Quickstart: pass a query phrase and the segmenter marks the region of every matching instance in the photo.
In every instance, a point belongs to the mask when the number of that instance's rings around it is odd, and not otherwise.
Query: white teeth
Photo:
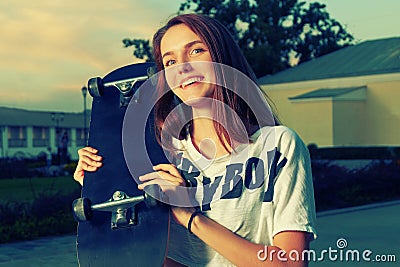
[[[203,80],[203,78],[199,77],[195,77],[191,78],[183,82],[181,86],[183,88],[195,82],[198,82]]]

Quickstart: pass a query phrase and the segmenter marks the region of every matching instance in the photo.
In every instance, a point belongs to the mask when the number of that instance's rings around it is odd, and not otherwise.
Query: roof
[[[334,98],[345,95],[358,90],[367,88],[364,86],[360,86],[358,87],[338,88],[331,89],[325,88],[315,90],[293,97],[289,97],[289,100],[313,99],[318,98]]]
[[[283,71],[273,75],[269,75],[262,77],[258,80],[260,84],[268,84],[285,83],[298,81],[315,80],[331,78],[336,78],[360,76],[379,74],[400,73],[400,37],[382,39],[366,41],[356,45],[349,46],[328,54]]]
[[[4,107],[0,107],[0,126],[26,126],[49,127],[53,127],[58,126],[64,128],[83,128],[84,120],[83,113],[54,112],[48,111],[38,111]],[[90,120],[90,110],[88,110],[87,115],[87,124]]]

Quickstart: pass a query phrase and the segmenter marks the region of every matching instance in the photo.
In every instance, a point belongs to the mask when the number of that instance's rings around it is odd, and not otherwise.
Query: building
[[[260,78],[259,83],[269,96],[277,107],[278,115],[284,124],[294,129],[302,137],[306,144],[315,144],[320,147],[339,146],[400,146],[400,37],[391,38],[368,41],[352,46],[347,47],[273,75]]]
[[[18,157],[29,158],[36,157],[45,153],[50,147],[52,154],[58,154],[59,149],[66,144],[68,153],[71,159],[78,159],[77,150],[85,145],[85,131],[83,113],[46,112],[44,111],[36,111],[4,107],[0,107],[0,158],[13,157]],[[86,121],[88,124],[90,116],[88,111]]]

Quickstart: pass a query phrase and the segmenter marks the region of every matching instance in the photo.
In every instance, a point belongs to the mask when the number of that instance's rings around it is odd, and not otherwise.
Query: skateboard
[[[166,255],[170,218],[168,206],[160,201],[163,193],[157,185],[147,186],[144,191],[139,190],[132,171],[132,165],[138,166],[137,175],[152,172],[152,165],[168,162],[161,148],[156,142],[152,125],[152,113],[148,117],[143,109],[150,100],[145,97],[151,97],[154,92],[149,92],[152,88],[145,88],[148,92],[140,92],[142,86],[148,78],[148,69],[155,66],[151,63],[139,63],[122,67],[111,72],[102,78],[98,77],[90,79],[88,83],[88,91],[93,98],[89,134],[88,145],[97,149],[102,157],[103,166],[95,172],[86,172],[81,194],[81,198],[75,200],[72,205],[74,217],[78,221],[77,234],[77,258],[80,266],[162,266]],[[136,131],[137,140],[134,135],[126,144],[132,144],[132,149],[123,144],[123,127],[125,114],[128,108],[137,115],[143,114],[138,121],[130,121],[136,127],[130,127],[131,131]],[[128,168],[125,155],[134,154],[134,162],[130,162]]]

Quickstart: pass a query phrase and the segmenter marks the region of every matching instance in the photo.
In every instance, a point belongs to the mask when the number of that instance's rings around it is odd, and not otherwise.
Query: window
[[[11,147],[26,147],[27,145],[27,136],[26,127],[15,126],[11,126],[9,127],[8,128],[8,146]]]
[[[48,147],[50,138],[49,137],[49,128],[45,127],[33,127],[33,146],[36,147]]]

